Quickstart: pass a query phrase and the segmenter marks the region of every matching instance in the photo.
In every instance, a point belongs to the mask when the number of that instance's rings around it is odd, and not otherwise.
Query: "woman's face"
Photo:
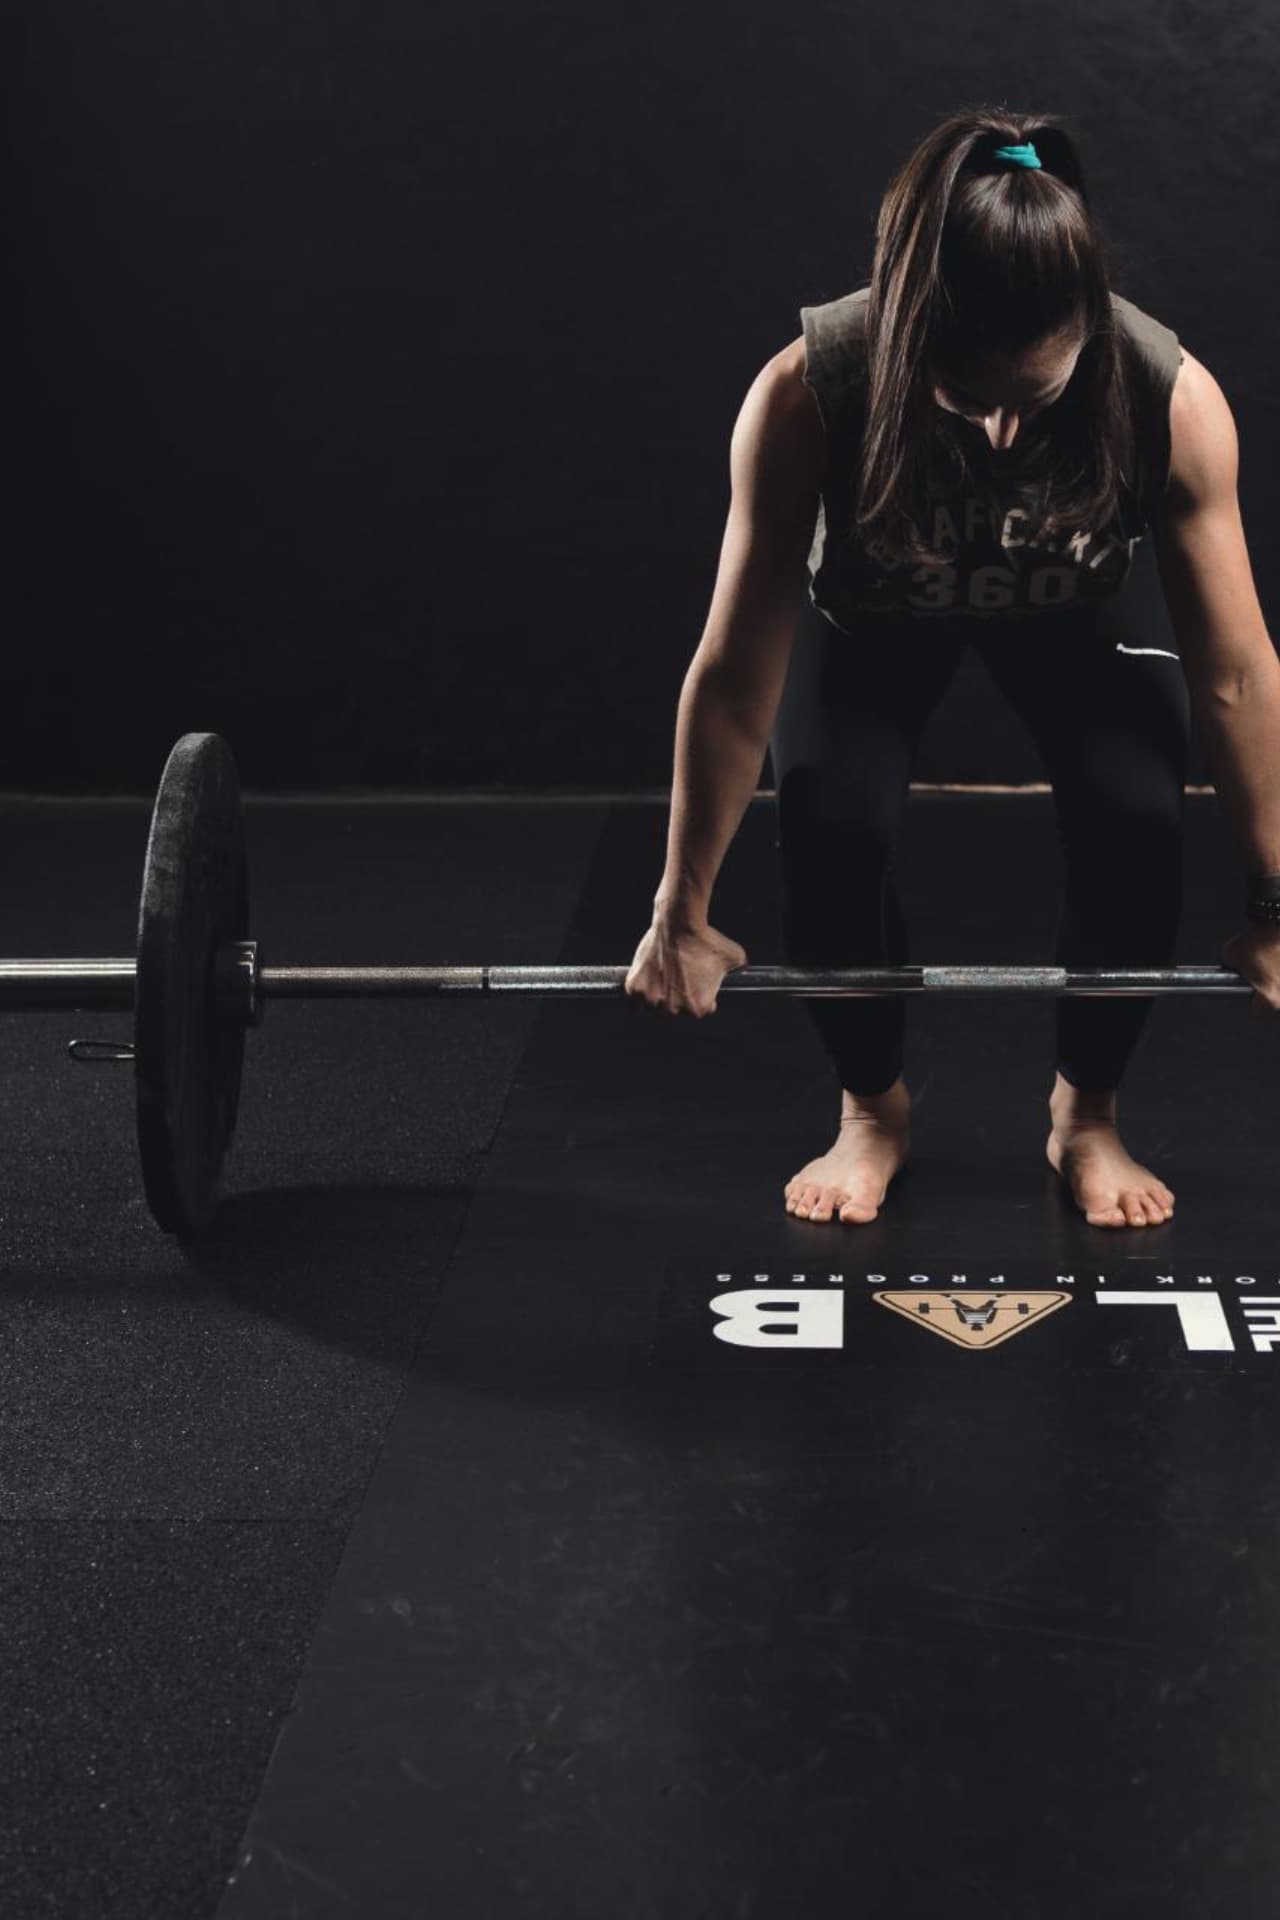
[[[999,451],[1013,447],[1022,423],[1032,419],[1062,396],[1070,380],[1087,338],[1077,329],[1044,338],[1017,352],[993,351],[954,367],[943,368],[935,362],[930,366],[930,390],[938,406],[984,428],[992,449]]]

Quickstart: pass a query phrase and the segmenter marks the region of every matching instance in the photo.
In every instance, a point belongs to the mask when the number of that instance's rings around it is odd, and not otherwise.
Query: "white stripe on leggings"
[[[1116,650],[1128,654],[1152,654],[1177,659],[1181,658],[1178,654],[1169,650],[1156,648],[1130,647],[1126,646],[1121,643],[1116,643]]]

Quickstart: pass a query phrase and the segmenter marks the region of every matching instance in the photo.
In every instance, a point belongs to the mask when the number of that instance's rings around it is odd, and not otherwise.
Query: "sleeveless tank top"
[[[924,618],[1026,616],[1114,598],[1129,575],[1135,547],[1143,540],[1168,482],[1170,456],[1169,406],[1182,351],[1175,332],[1113,291],[1111,299],[1132,400],[1136,448],[1135,472],[1121,482],[1119,515],[1107,528],[1063,532],[1051,542],[1031,544],[1018,483],[1034,461],[1036,435],[1022,425],[1012,448],[997,451],[975,439],[972,459],[984,486],[962,486],[928,502],[923,527],[952,557],[945,567],[898,564],[851,532],[865,410],[867,286],[821,305],[800,307],[806,354],[804,380],[815,395],[826,433],[825,468],[809,560],[809,600],[835,625],[849,631],[877,612]]]

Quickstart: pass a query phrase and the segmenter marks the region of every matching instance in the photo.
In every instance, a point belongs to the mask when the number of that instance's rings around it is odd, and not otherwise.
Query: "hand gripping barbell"
[[[0,960],[0,1008],[69,1006],[134,1009],[133,1043],[73,1040],[69,1050],[78,1061],[131,1060],[135,1065],[137,1133],[146,1199],[160,1228],[186,1238],[198,1235],[212,1219],[223,1160],[231,1142],[239,1103],[245,1031],[260,1023],[265,999],[530,993],[565,997],[621,991],[629,966],[265,966],[248,928],[248,875],[238,772],[227,742],[214,733],[188,733],[179,739],[166,761],[153,810],[144,865],[135,958]],[[827,970],[763,964],[729,971],[718,991],[818,996],[993,992],[1148,995],[1253,992],[1241,975],[1220,965],[1122,971],[1034,967],[934,966]]]

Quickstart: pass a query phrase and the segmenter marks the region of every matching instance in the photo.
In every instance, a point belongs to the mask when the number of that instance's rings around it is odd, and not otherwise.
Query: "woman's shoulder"
[[[829,432],[858,414],[865,383],[866,365],[866,318],[869,287],[862,287],[829,300],[800,306],[801,334],[789,347],[799,378],[816,396]]]
[[[862,353],[865,346],[867,312],[870,288],[864,286],[823,302],[803,305],[799,308],[803,337],[810,357],[818,366],[827,363],[842,367]]]
[[[1111,303],[1119,334],[1131,362],[1160,385],[1171,390],[1184,355],[1176,330],[1112,288]]]

